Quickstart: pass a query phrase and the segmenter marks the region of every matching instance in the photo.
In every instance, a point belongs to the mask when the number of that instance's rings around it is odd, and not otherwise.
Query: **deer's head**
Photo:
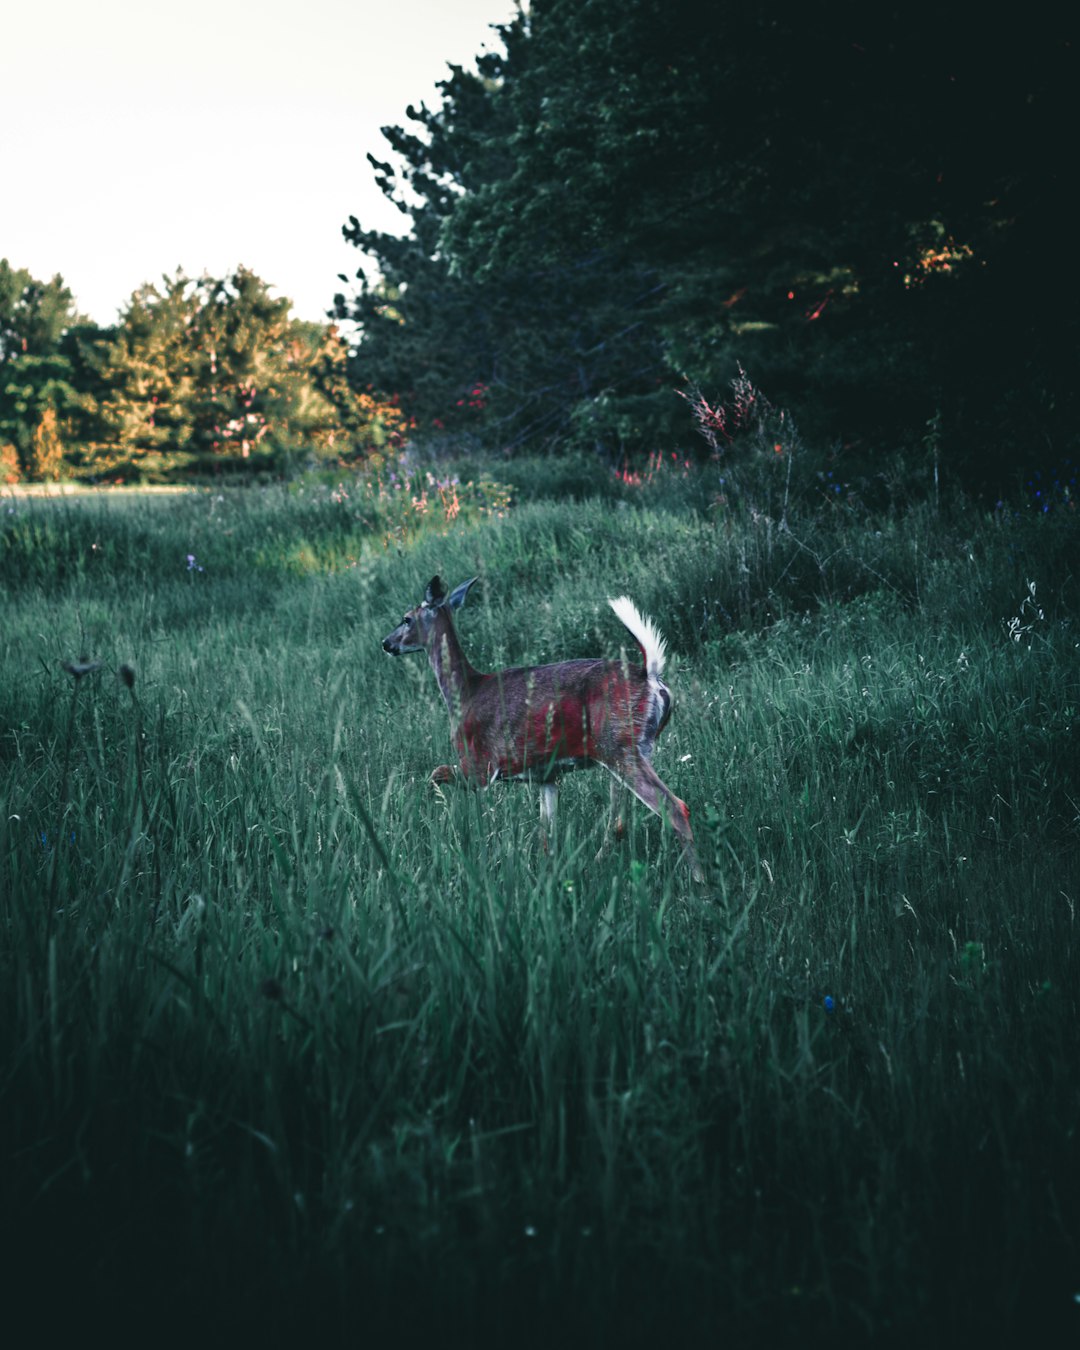
[[[478,578],[473,578],[461,584],[448,594],[445,590],[439,577],[435,575],[427,586],[423,602],[405,615],[402,621],[382,642],[384,652],[395,656],[429,649],[434,636],[444,624],[450,612],[461,607],[470,588]]]

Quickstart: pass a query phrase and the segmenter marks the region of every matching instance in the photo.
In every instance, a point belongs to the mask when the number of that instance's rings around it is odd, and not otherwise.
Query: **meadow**
[[[326,1343],[629,1344],[962,1343],[1038,1331],[1048,1346],[1080,1331],[1080,861],[1080,625],[1075,514],[990,510],[960,499],[879,507],[761,476],[739,494],[717,468],[656,464],[642,477],[573,462],[473,465],[147,498],[119,493],[0,501],[0,1192],[7,1305],[31,1308],[40,1329],[108,1324],[114,1336],[249,1335],[270,1344],[318,1333]],[[388,659],[379,645],[436,572],[450,585],[479,576],[456,627],[477,668],[617,653],[625,638],[605,599],[626,592],[666,633],[675,706],[655,767],[691,810],[707,881],[695,886],[666,824],[633,804],[626,838],[603,856],[608,783],[600,770],[565,781],[554,844],[545,850],[536,788],[434,791],[426,775],[449,755],[447,714],[423,657]]]

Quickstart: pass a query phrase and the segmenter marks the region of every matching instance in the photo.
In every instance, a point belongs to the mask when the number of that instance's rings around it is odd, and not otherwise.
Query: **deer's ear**
[[[439,606],[446,599],[446,593],[439,576],[435,575],[431,580],[426,588],[425,597],[425,602],[428,606],[433,608]]]
[[[470,587],[479,579],[476,576],[455,588],[448,598],[447,603],[452,609],[458,609],[463,605]]]

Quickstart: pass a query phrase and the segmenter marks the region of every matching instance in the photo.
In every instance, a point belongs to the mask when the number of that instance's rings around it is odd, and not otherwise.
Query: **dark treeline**
[[[984,484],[1066,454],[1076,415],[1077,326],[1064,140],[1076,117],[1077,69],[1072,17],[1029,8],[1017,23],[954,4],[700,5],[681,0],[533,0],[471,71],[453,66],[435,106],[408,107],[406,127],[386,127],[387,159],[369,156],[382,191],[403,211],[404,237],[367,230],[353,217],[344,232],[365,255],[358,294],[337,296],[336,315],[360,321],[361,338],[351,365],[357,382],[398,391],[427,434],[470,432],[491,449],[583,447],[613,458],[685,441],[687,421],[675,387],[721,397],[740,367],[807,432],[865,463],[930,444],[944,466]]]

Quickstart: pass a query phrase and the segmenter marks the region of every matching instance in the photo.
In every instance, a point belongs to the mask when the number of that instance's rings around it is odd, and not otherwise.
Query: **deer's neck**
[[[428,649],[429,659],[449,712],[452,724],[456,727],[461,718],[463,710],[480,678],[479,674],[470,664],[463,652],[452,624],[448,621],[439,626]]]

